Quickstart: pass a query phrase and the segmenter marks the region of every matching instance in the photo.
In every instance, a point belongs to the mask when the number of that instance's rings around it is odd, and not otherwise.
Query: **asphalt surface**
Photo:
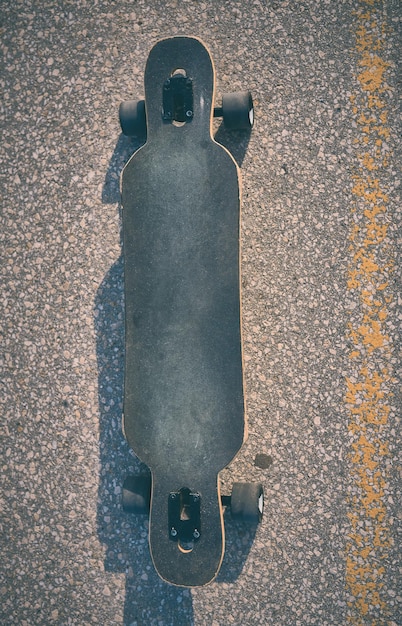
[[[1,516],[0,625],[192,625],[402,625],[400,405],[397,368],[400,363],[400,270],[398,265],[400,146],[398,71],[401,5],[395,1],[256,0],[252,2],[56,1],[2,0],[1,277]],[[216,138],[232,151],[242,170],[242,314],[249,439],[234,462],[222,473],[225,489],[238,480],[262,481],[266,496],[265,516],[256,533],[226,520],[227,547],[221,573],[209,587],[192,590],[171,587],[160,580],[153,569],[147,543],[147,520],[126,515],[120,506],[123,477],[141,467],[124,440],[121,430],[124,335],[119,179],[123,165],[139,144],[120,135],[117,113],[120,101],[143,95],[143,72],[149,50],[158,39],[175,34],[197,35],[207,43],[215,63],[218,93],[250,88],[254,96],[256,123],[251,135],[227,132],[215,121]]]

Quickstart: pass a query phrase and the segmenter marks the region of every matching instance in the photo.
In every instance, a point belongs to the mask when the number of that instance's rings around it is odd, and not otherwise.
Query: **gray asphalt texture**
[[[361,128],[351,97],[359,91],[356,11],[376,11],[386,34],[381,54],[388,62],[386,94],[389,162],[378,175],[388,189],[386,252],[397,264],[388,284],[388,333],[392,349],[386,358],[395,372],[399,362],[397,237],[400,226],[399,175],[398,62],[400,3],[316,0],[258,0],[246,2],[55,0],[2,0],[2,26],[1,267],[1,502],[0,625],[197,625],[402,625],[400,537],[401,515],[400,400],[394,387],[387,427],[380,435],[387,446],[387,476],[381,496],[389,525],[387,549],[383,545],[373,579],[362,558],[363,587],[350,577],[350,516],[356,484],[345,378],[352,376],[348,324],[358,298],[347,286],[354,202],[353,174],[356,163],[356,138]],[[239,480],[263,482],[266,496],[265,518],[255,533],[226,519],[226,554],[219,577],[210,586],[192,591],[165,585],[154,572],[147,545],[147,519],[127,516],[121,509],[121,486],[126,475],[142,467],[125,442],[121,429],[124,339],[123,280],[120,222],[119,179],[122,168],[139,143],[121,136],[117,114],[120,101],[143,96],[143,73],[148,52],[158,39],[176,34],[200,36],[210,49],[216,68],[217,94],[249,88],[254,95],[256,123],[251,135],[227,132],[216,120],[217,139],[230,150],[242,169],[242,313],[249,438],[238,457],[222,474],[224,489]],[[364,605],[364,584],[378,586],[379,598]]]

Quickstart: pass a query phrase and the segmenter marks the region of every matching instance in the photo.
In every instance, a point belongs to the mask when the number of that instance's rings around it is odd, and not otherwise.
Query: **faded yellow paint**
[[[374,253],[370,252],[366,253],[365,249],[359,250],[354,254],[354,260],[356,263],[360,262],[359,266],[360,274],[367,275],[372,274],[370,273],[378,272],[379,266],[374,260]],[[365,243],[368,248],[369,243],[366,238]]]
[[[384,346],[387,342],[387,336],[384,336],[381,323],[379,321],[369,320],[365,315],[364,320],[366,323],[359,326],[357,332],[362,338],[363,345],[367,347],[368,354],[370,354],[376,349]]]
[[[360,83],[361,87],[364,91],[369,91],[371,96],[375,92],[381,94],[386,91],[386,86],[384,83],[384,74],[390,65],[379,57],[374,55],[370,52],[365,52],[363,56],[359,62],[359,66],[366,68],[358,74],[357,78]]]
[[[349,356],[350,359],[353,359],[359,357],[361,353],[360,352],[359,350],[352,350]]]
[[[385,433],[390,415],[390,388],[393,378],[388,363],[392,347],[390,338],[385,326],[393,296],[388,292],[390,275],[393,269],[393,260],[386,244],[388,225],[386,217],[390,197],[381,177],[389,162],[389,148],[390,130],[388,126],[387,95],[388,91],[387,76],[391,65],[383,56],[386,29],[381,0],[361,0],[355,15],[356,50],[359,54],[356,76],[356,89],[351,98],[352,113],[356,122],[355,155],[357,166],[352,178],[352,194],[354,199],[351,209],[353,220],[350,235],[350,262],[347,285],[355,301],[348,326],[348,338],[351,346],[349,355],[353,373],[346,378],[345,400],[349,415],[348,428],[352,438],[350,458],[351,481],[348,516],[350,527],[346,548],[346,584],[349,596],[347,622],[356,625],[382,626],[389,623],[389,610],[384,592],[385,561],[392,542],[385,494],[388,486],[387,471],[385,461],[389,454]]]
[[[388,224],[379,224],[375,222],[370,222],[367,226],[367,245],[376,245],[382,242],[385,238],[387,234],[388,228]]]
[[[360,160],[361,160],[363,165],[367,170],[371,172],[377,170],[380,166],[376,165],[376,161],[374,157],[369,153],[364,153],[363,155],[359,155]]]
[[[362,176],[361,174],[353,177],[355,183],[352,189],[352,193],[370,203],[374,203],[379,201],[388,202],[388,195],[383,192],[380,187],[379,179],[368,176]]]

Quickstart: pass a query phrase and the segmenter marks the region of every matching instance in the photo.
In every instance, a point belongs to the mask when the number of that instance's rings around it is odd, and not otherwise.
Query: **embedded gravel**
[[[1,332],[1,508],[0,623],[5,626],[123,624],[127,626],[331,625],[347,623],[350,593],[345,584],[345,543],[349,530],[347,493],[354,489],[349,472],[351,450],[344,377],[350,374],[347,299],[355,127],[351,102],[357,54],[353,35],[354,13],[363,2],[318,0],[215,1],[42,0],[7,0],[2,3],[2,95]],[[266,496],[265,518],[255,534],[227,520],[226,554],[218,579],[206,588],[191,590],[171,587],[157,578],[147,545],[147,519],[126,516],[120,505],[123,478],[141,466],[125,442],[121,429],[124,338],[123,281],[120,228],[119,177],[124,164],[139,144],[120,135],[117,112],[120,101],[143,95],[143,72],[149,50],[159,38],[183,33],[198,36],[208,45],[215,63],[218,93],[251,88],[255,102],[256,123],[250,137],[226,131],[216,122],[217,139],[230,149],[242,169],[242,313],[249,438],[238,457],[222,474],[225,489],[238,480],[262,481]],[[397,463],[398,418],[389,432],[394,470],[387,494],[394,522],[383,592],[387,599],[387,611],[368,614],[352,624],[402,624],[399,547],[401,463]],[[395,61],[399,6],[391,1],[382,8],[389,31],[388,58]],[[400,220],[396,166],[389,171],[389,221]],[[396,72],[391,75],[390,118],[395,154],[397,150]],[[389,230],[388,249],[395,249],[396,228]],[[400,308],[389,311],[395,329]],[[398,334],[391,330],[397,348]]]

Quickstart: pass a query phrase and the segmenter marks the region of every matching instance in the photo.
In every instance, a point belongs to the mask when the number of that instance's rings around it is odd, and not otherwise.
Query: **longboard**
[[[145,71],[145,112],[147,141],[128,161],[122,175],[122,207],[125,290],[125,342],[124,431],[129,445],[151,471],[150,498],[149,545],[154,566],[161,577],[172,584],[188,586],[204,585],[214,579],[220,568],[224,552],[223,504],[220,493],[219,472],[228,465],[242,446],[245,430],[241,333],[239,239],[240,192],[238,167],[230,153],[213,139],[214,69],[209,52],[199,39],[184,37],[174,37],[158,42],[150,52]]]

